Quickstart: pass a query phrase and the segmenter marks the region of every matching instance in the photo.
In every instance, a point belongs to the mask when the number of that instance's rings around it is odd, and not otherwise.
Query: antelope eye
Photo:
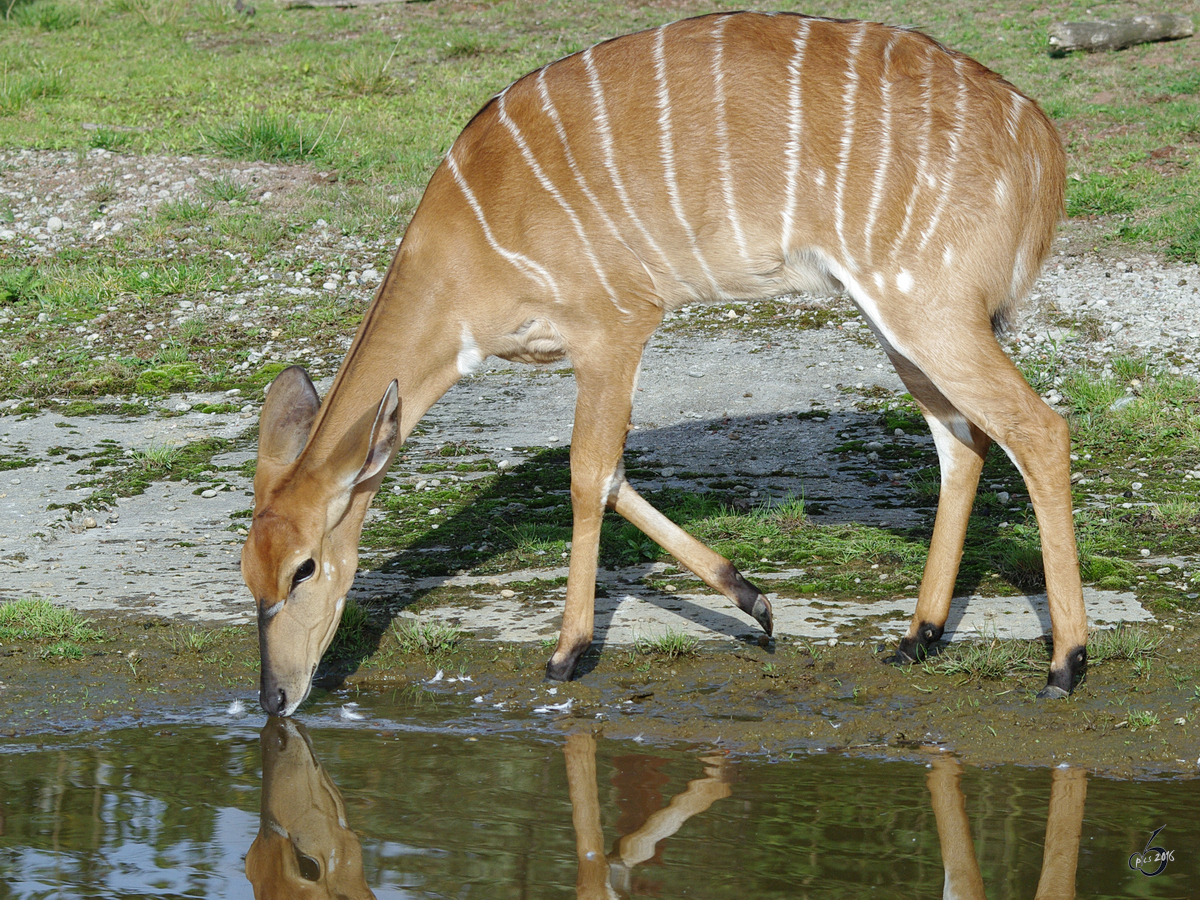
[[[302,563],[297,569],[292,580],[292,587],[293,589],[302,582],[306,581],[313,576],[316,570],[315,560],[309,558]]]

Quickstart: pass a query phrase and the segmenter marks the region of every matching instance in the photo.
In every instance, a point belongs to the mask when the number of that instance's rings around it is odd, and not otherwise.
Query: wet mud
[[[549,684],[543,678],[547,646],[464,639],[448,653],[431,657],[385,648],[355,663],[325,667],[311,698],[296,716],[302,722],[308,709],[370,704],[402,722],[406,709],[424,713],[434,706],[468,732],[528,731],[549,736],[577,732],[662,746],[708,746],[750,756],[780,758],[822,751],[917,759],[932,749],[949,751],[969,765],[1077,766],[1115,777],[1172,777],[1200,772],[1200,678],[1194,625],[1180,621],[1149,659],[1096,661],[1071,699],[1056,701],[1035,700],[1045,674],[1010,674],[994,679],[934,674],[923,663],[901,669],[883,662],[893,648],[868,639],[829,642],[777,641],[762,647],[753,637],[704,644],[692,655],[673,659],[623,646],[593,648],[570,684]],[[250,627],[204,631],[147,619],[95,619],[107,637],[79,659],[50,658],[44,645],[13,643],[0,647],[0,701],[6,710],[0,732],[5,737],[227,719],[257,719],[257,645]]]

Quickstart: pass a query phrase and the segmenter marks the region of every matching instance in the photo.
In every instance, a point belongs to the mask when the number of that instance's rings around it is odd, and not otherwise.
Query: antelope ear
[[[296,460],[304,448],[321,402],[310,379],[303,367],[292,366],[280,373],[270,385],[261,411],[258,456],[258,468],[287,466]]]
[[[388,386],[378,407],[373,413],[368,412],[345,434],[328,462],[326,470],[334,491],[343,491],[348,500],[350,492],[357,486],[379,475],[387,468],[397,447],[399,428],[400,401],[397,382],[393,380]]]
[[[393,380],[389,385],[379,405],[366,447],[365,458],[352,484],[357,485],[369,480],[383,472],[391,461],[398,440],[400,403],[397,380]]]

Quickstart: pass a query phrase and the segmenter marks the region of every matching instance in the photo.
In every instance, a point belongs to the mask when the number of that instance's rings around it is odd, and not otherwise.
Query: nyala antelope
[[[845,291],[860,311],[930,424],[941,468],[941,491],[930,551],[913,619],[895,657],[900,663],[920,658],[943,632],[983,458],[993,440],[1013,459],[1027,485],[1039,524],[1052,622],[1053,656],[1044,696],[1065,697],[1084,671],[1087,632],[1072,520],[1067,426],[1025,382],[994,336],[1038,276],[1063,209],[1065,159],[1057,130],[1034,102],[984,66],[909,29],[788,14],[724,13],[693,18],[607,41],[531,72],[495,95],[472,119],[438,166],[324,402],[300,367],[286,370],[275,380],[262,407],[253,521],[242,556],[242,573],[257,603],[261,650],[260,703],[271,714],[290,715],[305,698],[355,575],[361,523],[389,465],[418,420],[447,389],[491,356],[535,364],[570,358],[578,387],[570,458],[573,538],[563,622],[546,676],[565,681],[592,640],[598,544],[603,511],[614,509],[772,633],[771,603],[731,563],[687,534],[644,500],[624,477],[622,459],[640,358],[665,313],[690,303],[766,298],[802,291]]]

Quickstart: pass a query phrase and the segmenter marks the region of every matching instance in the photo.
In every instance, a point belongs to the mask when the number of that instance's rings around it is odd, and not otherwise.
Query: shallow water
[[[1199,883],[1200,780],[1119,781],[1088,775],[1083,769],[970,768],[935,750],[903,761],[825,753],[782,759],[726,755],[717,748],[658,748],[583,734],[552,738],[517,720],[472,729],[439,708],[360,709],[363,720],[344,721],[334,705],[314,706],[300,722],[209,721],[16,740],[0,744],[0,898],[259,897],[497,898],[682,896],[712,898],[862,897],[900,888],[900,897],[1023,897],[1194,897]],[[1149,842],[1173,856],[1157,876],[1158,861],[1130,867]]]

